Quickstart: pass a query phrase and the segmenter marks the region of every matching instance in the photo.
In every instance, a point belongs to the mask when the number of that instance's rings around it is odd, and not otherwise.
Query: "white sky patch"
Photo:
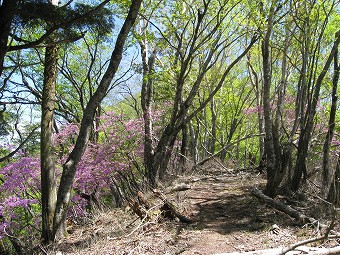
[[[59,0],[50,0],[51,4],[55,6],[58,6]]]

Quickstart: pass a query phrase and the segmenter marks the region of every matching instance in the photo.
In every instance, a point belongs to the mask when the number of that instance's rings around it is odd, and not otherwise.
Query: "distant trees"
[[[149,162],[146,166],[150,183],[153,187],[159,178],[164,178],[172,150],[179,133],[184,132],[191,120],[211,102],[225,82],[227,76],[236,64],[245,56],[257,39],[256,31],[249,29],[242,29],[241,34],[230,37],[232,32],[226,30],[229,20],[235,18],[241,7],[236,4],[232,4],[227,1],[220,2],[210,1],[189,4],[185,2],[177,1],[164,6],[166,10],[171,10],[172,18],[165,23],[165,27],[158,27],[156,23],[162,16],[158,14],[146,21],[146,25],[151,26],[157,36],[155,40],[162,42],[161,46],[154,46],[162,48],[156,52],[161,52],[164,46],[168,51],[163,50],[161,66],[156,64],[154,69],[160,68],[167,79],[165,84],[162,80],[153,79],[156,75],[143,76],[145,81],[154,83],[154,93],[161,93],[157,88],[163,84],[168,88],[170,102],[172,106],[167,123],[161,133],[159,139],[151,151],[151,146],[145,146],[150,149],[145,151]],[[210,92],[206,94],[204,98],[200,97],[205,84],[209,81],[209,77],[220,61],[223,62],[222,56],[226,58],[235,45],[247,37],[251,37],[246,42],[244,49],[234,56],[230,56],[230,62],[226,64],[216,78],[215,83]],[[142,101],[144,110],[147,111],[146,101]],[[237,29],[237,25],[233,24],[230,28]],[[145,71],[147,61],[143,60]],[[182,17],[180,22],[177,18]],[[145,111],[144,116],[148,116]],[[182,140],[182,144],[186,142]]]
[[[336,39],[331,49],[321,42],[325,39],[329,42],[329,36],[336,32],[333,22],[333,15],[337,15],[334,8],[338,4],[334,1],[325,1],[319,2],[313,1],[284,3],[280,1],[273,1],[270,9],[262,8],[262,14],[267,9],[261,49],[262,57],[263,78],[261,77],[263,89],[263,108],[265,139],[265,150],[267,174],[267,185],[264,193],[274,197],[282,181],[286,180],[285,185],[296,192],[301,186],[301,180],[307,178],[307,161],[312,138],[316,131],[317,123],[316,113],[321,104],[320,95],[324,92],[330,76],[328,71],[338,45]],[[255,81],[260,80],[250,60],[251,73]],[[291,97],[295,98],[294,111],[286,102]],[[296,147],[296,153],[292,148]],[[281,41],[276,40],[283,37]],[[292,121],[287,124],[287,120]]]
[[[257,152],[244,153],[242,157],[244,161],[255,162],[253,155],[257,155],[257,162],[266,168],[268,181],[265,191],[266,195],[275,196],[281,183],[293,190],[299,190],[301,180],[307,176],[306,169],[309,145],[317,125],[315,111],[320,104],[320,94],[325,92],[322,85],[329,76],[328,68],[322,70],[321,66],[327,67],[329,62],[322,62],[330,49],[322,40],[330,41],[328,37],[336,32],[334,25],[337,15],[335,8],[338,4],[334,1],[291,2],[273,1],[269,5],[259,1],[246,5],[232,5],[210,1],[204,1],[195,7],[194,1],[190,4],[178,2],[173,5],[164,5],[160,3],[143,14],[143,20],[138,38],[141,46],[144,70],[143,81],[142,92],[142,106],[145,118],[150,115],[146,113],[152,110],[152,102],[159,100],[158,93],[163,93],[163,97],[173,103],[168,116],[169,125],[164,128],[157,143],[152,138],[151,119],[147,120],[146,138],[145,160],[150,182],[153,186],[156,179],[163,176],[167,165],[167,159],[179,134],[182,133],[181,146],[181,155],[186,156],[189,150],[197,163],[197,147],[201,147],[199,154],[204,158],[214,154],[218,147],[218,154],[223,160],[228,152],[222,148],[228,148],[234,133],[242,141],[240,134],[244,117],[248,114],[245,107],[257,109],[258,143]],[[236,111],[234,115],[221,111],[217,104],[222,93],[232,87],[221,74],[229,67],[223,61],[229,57],[228,51],[237,40],[227,40],[223,31],[233,31],[233,26],[223,30],[226,20],[237,11],[249,19],[247,31],[240,29],[234,34],[250,38],[252,32],[258,31],[261,43],[256,45],[261,48],[251,47],[245,51],[250,79],[246,80],[244,87],[253,85],[253,90],[244,89],[244,99],[238,98],[232,95],[244,111]],[[158,26],[160,22],[157,14],[165,8],[174,12],[174,17],[181,15],[181,22],[172,21],[169,17],[166,28]],[[205,22],[206,17],[214,21],[208,24],[215,24],[206,36],[200,29],[210,27]],[[226,128],[226,132],[219,132],[221,123],[230,116],[232,117]],[[234,67],[229,75],[239,82],[242,76],[235,74],[240,70]],[[210,7],[218,11],[216,16],[209,14]],[[167,78],[167,83],[163,83],[158,73]],[[240,17],[233,22],[243,24]],[[201,52],[208,58],[202,59]],[[186,21],[186,17],[196,22]],[[237,63],[244,63],[240,58]]]

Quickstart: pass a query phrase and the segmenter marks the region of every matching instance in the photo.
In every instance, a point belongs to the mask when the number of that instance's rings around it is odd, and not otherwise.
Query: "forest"
[[[340,23],[340,2],[336,0],[164,0],[0,0],[0,254],[98,254],[98,251],[74,253],[60,252],[72,235],[70,228],[89,226],[100,213],[111,215],[110,223],[117,218],[116,226],[127,220],[127,215],[139,218],[124,227],[131,231],[127,238],[155,227],[155,215],[178,230],[177,239],[185,232],[210,226],[211,220],[215,223],[232,220],[226,228],[219,227],[219,237],[231,232],[244,234],[247,225],[254,231],[284,232],[276,221],[285,219],[282,224],[300,231],[307,223],[309,233],[288,242],[254,246],[250,249],[208,250],[195,253],[182,247],[173,252],[141,250],[141,245],[110,252],[106,254],[213,254],[217,252],[248,252],[292,244],[312,236],[314,243],[322,240],[328,250],[313,254],[339,254],[338,214],[340,206],[340,116],[338,103]],[[253,215],[252,224],[241,224],[242,212]],[[123,237],[111,237],[107,234],[106,239],[118,247]],[[206,202],[192,204],[195,194],[205,196]],[[213,197],[219,200],[219,206],[213,207]],[[286,254],[295,247],[274,254]],[[194,215],[198,207],[201,214]]]

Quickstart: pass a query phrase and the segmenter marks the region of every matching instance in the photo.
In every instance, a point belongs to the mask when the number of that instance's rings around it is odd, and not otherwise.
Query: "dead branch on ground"
[[[224,253],[214,254],[217,255],[284,255],[282,254],[289,255],[300,255],[304,254],[313,255],[331,255],[340,254],[340,246],[335,247],[331,248],[320,248],[304,246],[300,246],[296,248],[295,249],[295,250],[288,251],[285,252],[284,248],[277,248],[262,250],[247,252],[238,252]]]
[[[255,188],[251,191],[251,194],[260,200],[263,201],[272,207],[282,212],[283,212],[297,220],[302,224],[306,224],[309,223],[315,226],[317,225],[319,228],[324,229],[328,227],[327,225],[323,224],[322,224],[317,220],[311,217],[309,217],[302,213],[292,208],[288,205],[286,205],[269,197],[264,194],[259,190]]]

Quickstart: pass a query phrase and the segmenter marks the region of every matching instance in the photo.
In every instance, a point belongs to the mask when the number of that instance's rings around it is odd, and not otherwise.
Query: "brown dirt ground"
[[[183,209],[183,213],[193,218],[195,223],[185,224],[174,221],[160,221],[159,211],[153,211],[153,220],[147,221],[141,221],[130,211],[128,207],[123,210],[104,210],[98,213],[93,219],[89,219],[86,225],[74,225],[69,227],[70,235],[64,242],[45,254],[90,254],[111,255],[164,254],[171,255],[214,254],[230,252],[243,252],[285,246],[320,234],[318,231],[308,226],[298,226],[292,218],[261,203],[255,198],[251,196],[250,191],[253,187],[263,188],[265,181],[262,175],[252,172],[235,172],[216,163],[210,163],[188,176],[180,177],[176,182],[184,182],[191,185],[191,189],[174,193],[171,198],[179,207]],[[337,241],[332,241],[331,245],[338,245]],[[317,245],[326,245],[324,242]]]

